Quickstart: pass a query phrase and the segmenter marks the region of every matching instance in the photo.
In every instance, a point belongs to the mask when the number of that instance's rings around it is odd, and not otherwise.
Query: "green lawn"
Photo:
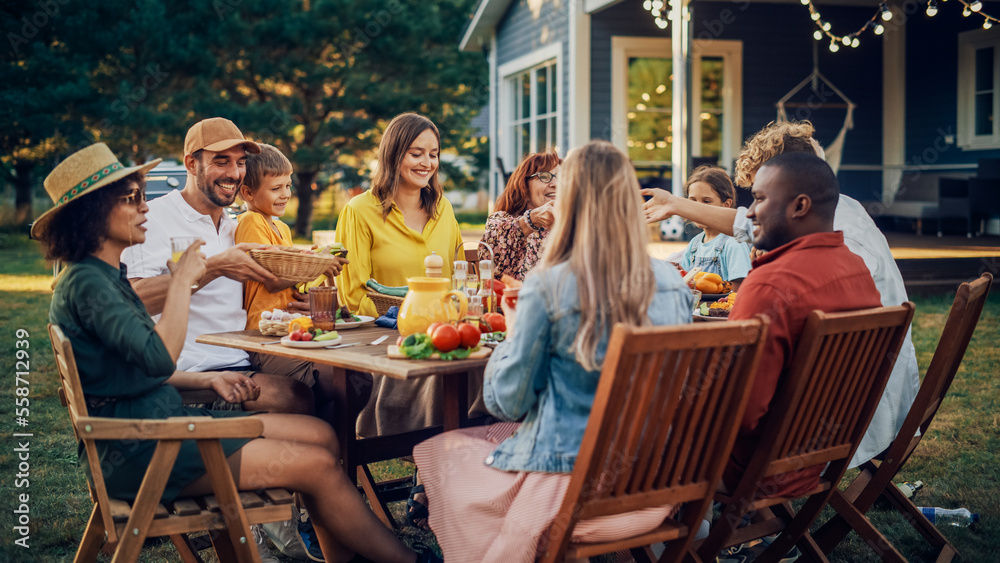
[[[57,380],[45,328],[50,297],[51,270],[24,235],[0,235],[0,350],[0,366],[8,384],[0,408],[0,419],[8,421],[4,436],[6,447],[0,454],[0,482],[4,508],[0,517],[0,561],[71,561],[91,507],[84,474],[76,465],[76,448],[66,415],[56,396]],[[1000,462],[1000,382],[997,377],[1000,360],[1000,298],[995,291],[991,296],[962,367],[932,427],[900,475],[900,481],[922,480],[926,486],[916,494],[917,505],[967,508],[981,514],[981,523],[970,529],[948,528],[943,531],[957,546],[964,561],[995,561],[1000,547]],[[912,333],[922,371],[928,365],[953,296],[916,299],[917,309]],[[14,352],[18,329],[27,330],[30,347],[30,413],[27,427],[14,426]],[[902,520],[878,506],[869,515],[911,562],[931,559],[922,541]],[[30,447],[29,487],[14,487],[18,464],[12,432],[33,432]],[[14,546],[15,497],[29,493],[30,549]],[[831,560],[847,562],[876,561],[874,554],[853,535],[832,554]],[[168,543],[147,547],[140,561],[176,561],[176,553]],[[410,469],[407,463],[390,463],[377,470],[393,477]],[[395,507],[401,516],[402,504]]]

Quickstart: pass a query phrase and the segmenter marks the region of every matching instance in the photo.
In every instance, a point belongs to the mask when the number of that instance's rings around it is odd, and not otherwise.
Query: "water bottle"
[[[979,514],[975,514],[964,508],[952,509],[946,509],[938,507],[919,507],[919,509],[926,518],[937,526],[946,525],[944,524],[960,527],[967,527],[971,524],[979,521]]]
[[[901,483],[896,485],[900,491],[907,499],[912,498],[916,491],[920,489],[923,485],[922,481],[916,481],[912,483],[908,482]]]

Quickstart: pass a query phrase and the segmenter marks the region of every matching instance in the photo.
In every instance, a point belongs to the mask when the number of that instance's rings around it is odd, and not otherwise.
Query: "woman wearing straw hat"
[[[56,205],[33,224],[30,234],[43,242],[48,259],[60,259],[70,264],[56,282],[49,318],[71,339],[88,409],[91,416],[126,418],[166,418],[172,416],[248,416],[250,412],[218,411],[183,406],[178,389],[211,389],[230,402],[252,400],[260,389],[240,372],[211,372],[195,373],[175,371],[176,360],[184,343],[192,284],[204,276],[206,259],[199,251],[200,241],[190,246],[174,267],[163,314],[155,325],[129,283],[119,256],[126,247],[145,241],[146,206],[143,175],[160,161],[125,168],[105,144],[95,144],[69,156],[45,179],[44,186]],[[321,549],[329,560],[347,560],[355,551],[374,561],[408,562],[426,560],[430,555],[416,556],[374,517],[338,463],[338,443],[332,429],[323,421],[307,416],[284,414],[258,414],[264,425],[263,438],[222,440],[239,488],[284,487],[300,492],[314,522]],[[111,468],[104,473],[108,494],[114,498],[134,500],[156,442],[100,442],[98,452]],[[166,503],[178,496],[211,492],[195,442],[185,441],[162,496]],[[266,468],[280,451],[284,469],[275,475]]]

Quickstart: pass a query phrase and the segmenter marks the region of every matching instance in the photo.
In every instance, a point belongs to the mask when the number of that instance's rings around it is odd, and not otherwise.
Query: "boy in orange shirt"
[[[291,195],[291,182],[292,166],[288,158],[273,146],[260,143],[261,153],[247,159],[245,180],[240,189],[240,196],[247,204],[249,211],[240,215],[234,237],[237,244],[247,242],[273,245],[292,246],[291,231],[286,224],[276,218],[284,215],[286,205]],[[244,282],[244,307],[247,312],[247,329],[257,329],[263,311],[268,311],[275,308],[286,309],[291,301],[295,300],[293,293],[294,282],[282,280],[270,287],[255,281]]]

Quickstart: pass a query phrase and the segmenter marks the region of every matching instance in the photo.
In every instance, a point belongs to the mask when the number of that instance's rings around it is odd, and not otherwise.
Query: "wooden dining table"
[[[257,330],[204,334],[195,339],[198,343],[214,345],[331,366],[335,388],[335,419],[331,422],[340,442],[342,462],[349,476],[362,487],[379,519],[392,529],[397,526],[386,503],[407,498],[410,482],[409,478],[376,483],[367,464],[411,455],[413,446],[436,434],[468,425],[469,378],[482,375],[488,358],[447,361],[392,359],[387,354],[388,346],[394,344],[399,334],[395,329],[368,326],[338,331],[340,338],[334,345],[352,344],[352,346],[337,349],[315,348],[296,348],[274,343],[280,338],[263,335]],[[398,434],[366,438],[357,437],[355,420],[365,405],[350,401],[355,394],[351,388],[351,372],[372,373],[402,380],[418,379],[434,375],[442,376],[443,390],[443,425]],[[388,336],[386,340],[377,345],[371,344],[382,336]]]

